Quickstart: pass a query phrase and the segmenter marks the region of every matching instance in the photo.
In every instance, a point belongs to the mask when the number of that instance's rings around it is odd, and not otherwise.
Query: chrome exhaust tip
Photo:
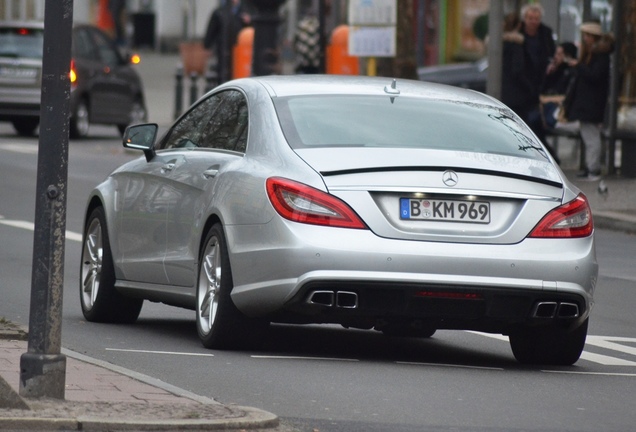
[[[535,318],[554,318],[556,315],[558,306],[558,302],[538,302],[533,309],[531,316]]]
[[[336,305],[341,308],[350,309],[354,309],[358,307],[358,297],[357,293],[353,292],[343,291],[337,291],[336,294]]]
[[[323,306],[330,307],[334,306],[335,302],[334,301],[335,297],[334,292],[330,291],[316,290],[318,291],[314,291],[310,294],[307,303],[311,304]]]
[[[579,309],[578,304],[564,302],[559,304],[559,307],[557,313],[557,318],[579,318]]]

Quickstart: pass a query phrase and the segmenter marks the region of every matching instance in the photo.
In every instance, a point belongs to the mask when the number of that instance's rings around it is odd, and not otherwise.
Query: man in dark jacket
[[[519,31],[519,27],[521,23],[516,13],[510,13],[504,17],[503,41],[502,54],[502,76],[501,101],[509,107],[526,122],[528,120],[529,112],[533,105],[534,101],[534,89],[527,70],[523,46],[524,42],[524,37]]]
[[[546,74],[548,66],[555,52],[556,46],[554,41],[552,29],[541,22],[545,11],[539,3],[532,3],[524,6],[521,10],[522,25],[520,31],[524,37],[523,48],[524,48],[526,73],[532,85],[527,111],[530,115],[525,120],[541,141],[550,149],[553,156],[558,159],[548,144],[545,138],[545,132],[540,111],[540,93]]]
[[[240,0],[224,0],[218,8],[214,10],[209,20],[203,43],[205,48],[214,52],[217,62],[217,66],[218,80],[220,84],[231,79],[232,75],[232,49],[236,42],[238,34],[242,28],[249,25],[251,20],[249,15],[244,9]]]

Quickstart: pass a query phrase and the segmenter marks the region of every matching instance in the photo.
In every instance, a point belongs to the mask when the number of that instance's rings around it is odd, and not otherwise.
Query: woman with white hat
[[[577,176],[590,180],[599,180],[601,173],[601,126],[603,122],[609,93],[610,77],[610,55],[614,47],[614,40],[612,36],[603,32],[600,24],[596,22],[586,22],[581,25],[582,40],[578,60],[572,60],[569,65],[574,67],[576,76],[572,86],[564,102],[565,113],[568,121],[579,121],[581,136],[585,150],[585,169]]]

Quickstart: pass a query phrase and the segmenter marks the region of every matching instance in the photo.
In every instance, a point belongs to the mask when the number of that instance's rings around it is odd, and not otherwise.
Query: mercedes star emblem
[[[451,170],[448,170],[443,173],[443,182],[446,186],[450,187],[454,187],[458,182],[458,176],[456,172]]]

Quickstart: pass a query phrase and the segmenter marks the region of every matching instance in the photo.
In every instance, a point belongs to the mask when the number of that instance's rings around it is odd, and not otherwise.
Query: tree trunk
[[[415,0],[397,0],[396,52],[395,58],[384,58],[378,59],[377,66],[377,74],[380,76],[388,76],[396,78],[413,79],[417,79],[416,52],[416,44],[414,31],[416,18],[414,8]]]

